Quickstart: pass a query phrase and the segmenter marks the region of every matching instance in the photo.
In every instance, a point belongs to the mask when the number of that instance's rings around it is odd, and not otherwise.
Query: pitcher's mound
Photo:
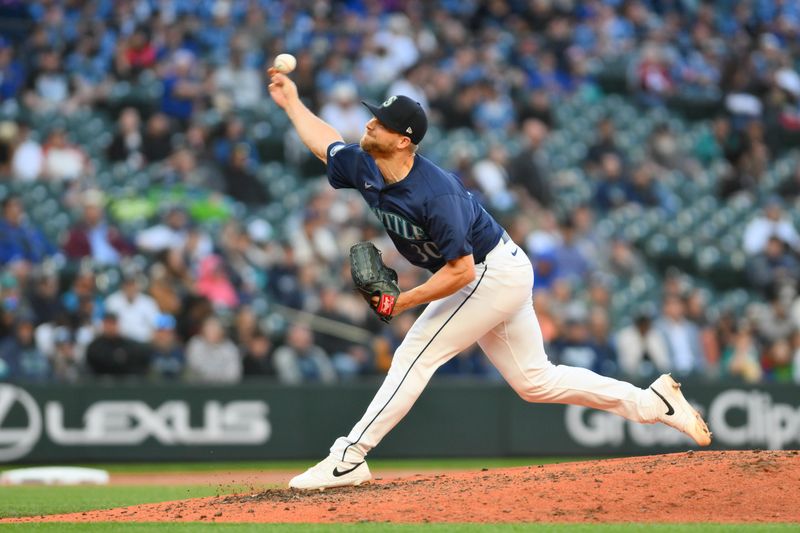
[[[50,521],[189,521],[250,522],[539,522],[800,522],[800,451],[734,451],[730,452],[696,452],[540,466],[416,476],[399,480],[379,479],[364,487],[333,489],[322,492],[298,492],[276,489],[249,495],[239,495],[145,505],[121,509],[45,517]]]

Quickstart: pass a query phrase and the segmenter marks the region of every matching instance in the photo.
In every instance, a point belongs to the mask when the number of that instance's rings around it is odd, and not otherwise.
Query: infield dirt
[[[0,522],[68,521],[73,522],[119,522],[186,521],[284,523],[393,522],[397,523],[446,522],[496,523],[507,522],[800,522],[800,451],[709,451],[515,468],[418,475],[396,479],[379,478],[367,486],[305,493],[282,489],[146,505],[101,511],[23,518]]]

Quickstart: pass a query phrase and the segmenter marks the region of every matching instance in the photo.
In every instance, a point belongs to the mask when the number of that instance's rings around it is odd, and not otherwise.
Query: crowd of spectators
[[[354,0],[341,2],[254,0],[55,0],[1,3],[0,114],[8,118],[0,124],[0,183],[60,183],[59,208],[74,213],[74,223],[49,239],[20,196],[4,194],[0,230],[0,380],[76,382],[91,375],[231,383],[250,377],[273,377],[285,383],[333,382],[384,373],[415,312],[408,312],[384,327],[351,291],[345,250],[356,240],[372,239],[399,272],[401,288],[420,283],[425,274],[407,267],[359,199],[308,179],[311,197],[276,227],[258,218],[238,219],[218,199],[249,209],[278,202],[255,176],[271,159],[257,145],[242,116],[266,105],[264,66],[279,52],[295,53],[299,64],[293,76],[306,103],[353,142],[369,116],[358,101],[402,92],[420,101],[441,133],[474,130],[486,144],[485,153],[454,145],[443,165],[450,167],[499,219],[532,258],[536,270],[535,306],[552,361],[643,379],[660,372],[758,382],[800,380],[800,238],[786,209],[800,194],[800,165],[774,198],[760,199],[755,193],[772,160],[800,128],[800,3],[776,1],[591,0],[470,1]],[[748,256],[747,278],[762,302],[714,315],[708,311],[709,294],[680,271],[666,271],[658,300],[641,303],[628,318],[610,315],[614,279],[625,280],[648,270],[646,259],[624,236],[599,237],[596,222],[618,209],[633,206],[676,214],[681,204],[660,177],[676,170],[690,179],[713,166],[719,171],[717,196],[724,202],[745,194],[763,202],[764,212],[747,227],[741,247]],[[666,121],[647,133],[636,158],[618,145],[615,120],[603,117],[579,165],[593,191],[587,202],[565,213],[560,210],[555,171],[543,147],[562,125],[554,118],[560,102],[600,95],[606,67],[622,62],[629,96],[642,108],[695,104],[717,110],[706,135],[687,150]],[[187,208],[181,200],[161,203],[144,226],[127,229],[94,178],[104,164],[147,173],[160,184],[206,191],[210,199],[205,212]],[[39,116],[68,118],[87,111],[110,115],[116,123],[97,158],[55,119],[52,127],[34,127]],[[500,379],[479,350],[471,349],[446,364],[438,374]],[[113,97],[123,87],[157,87],[150,100],[118,106]],[[287,168],[297,172],[309,163],[290,130],[285,136]],[[212,127],[204,118],[211,112],[221,117]]]

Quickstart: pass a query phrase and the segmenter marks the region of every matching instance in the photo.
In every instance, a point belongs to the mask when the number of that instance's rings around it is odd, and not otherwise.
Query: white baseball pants
[[[476,279],[453,295],[430,303],[414,324],[395,353],[386,378],[361,419],[346,437],[339,437],[330,449],[331,455],[345,461],[356,463],[361,461],[408,412],[438,367],[477,341],[487,356],[520,397],[530,402],[575,404],[609,411],[638,422],[651,423],[656,421],[657,406],[655,396],[628,383],[602,376],[586,369],[552,364],[545,353],[542,335],[532,304],[533,268],[525,253],[512,240],[497,246],[476,269]]]

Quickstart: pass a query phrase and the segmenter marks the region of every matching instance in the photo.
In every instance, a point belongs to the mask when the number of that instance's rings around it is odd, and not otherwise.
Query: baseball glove
[[[352,246],[350,251],[351,274],[355,285],[363,297],[381,320],[387,323],[391,320],[394,307],[400,291],[397,281],[397,275],[396,271],[386,266],[381,259],[381,252],[371,242],[360,242]],[[373,303],[373,296],[378,298],[377,303]]]

